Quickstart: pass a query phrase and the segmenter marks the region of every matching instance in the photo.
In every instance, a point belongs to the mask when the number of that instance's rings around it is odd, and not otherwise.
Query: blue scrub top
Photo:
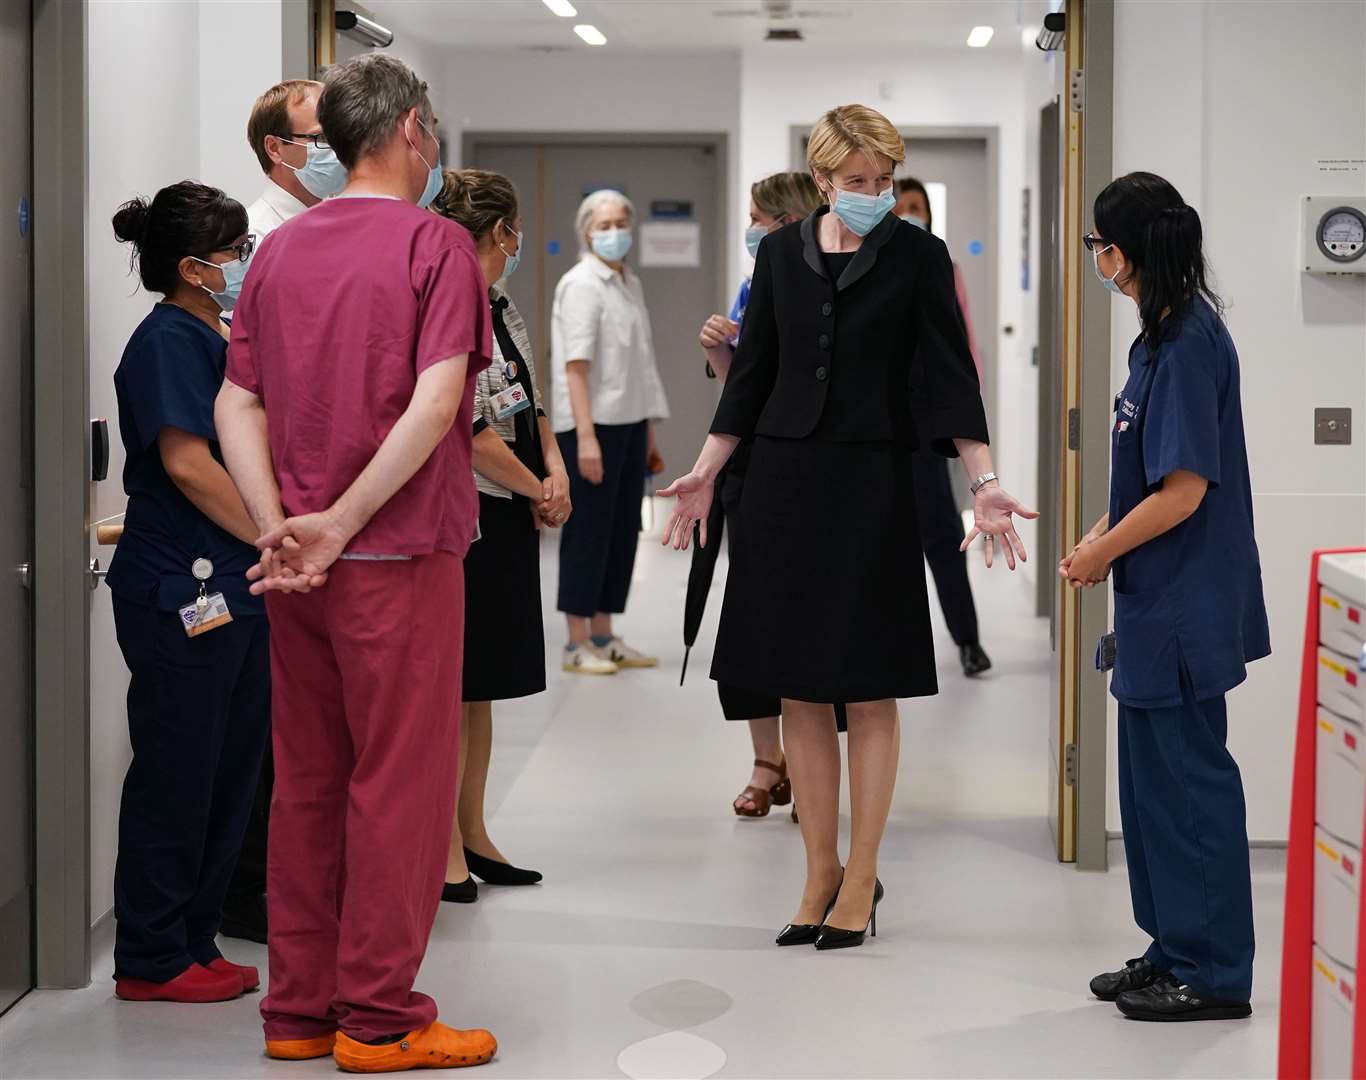
[[[222,463],[213,418],[214,403],[224,378],[227,342],[208,325],[176,305],[158,303],[132,334],[114,377],[121,435],[126,454],[123,479],[128,502],[124,528],[106,582],[119,598],[170,612],[194,601],[200,589],[190,567],[201,556],[213,562],[214,573],[207,583],[207,593],[222,592],[233,616],[264,615],[264,599],[250,595],[244,572],[258,559],[257,551],[214,524],[181,492],[163,468],[157,439],[162,428],[171,427],[208,439],[212,455]]]
[[[1130,349],[1128,382],[1116,400],[1112,442],[1111,524],[1112,528],[1178,469],[1196,473],[1210,483],[1204,499],[1191,518],[1118,559],[1113,566],[1117,653],[1111,692],[1121,703],[1138,708],[1167,708],[1182,703],[1181,670],[1187,670],[1197,701],[1219,696],[1246,680],[1246,664],[1270,654],[1269,633],[1253,519],[1253,506],[1241,408],[1239,363],[1232,339],[1217,312],[1201,297],[1167,332],[1154,354],[1140,337]]]
[[[729,314],[729,319],[738,325],[742,324],[749,297],[751,285],[751,279],[746,277],[742,282]],[[734,347],[738,342],[738,331],[736,337],[732,338],[730,344]]]

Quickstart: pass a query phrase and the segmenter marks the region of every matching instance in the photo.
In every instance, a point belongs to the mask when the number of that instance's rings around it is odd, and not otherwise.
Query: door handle
[[[32,563],[25,562],[16,567],[16,571],[21,587],[30,592],[32,588]]]
[[[90,582],[89,586],[92,592],[98,589],[101,580],[106,577],[108,571],[101,569],[100,559],[96,558],[92,558],[89,565],[89,574]]]

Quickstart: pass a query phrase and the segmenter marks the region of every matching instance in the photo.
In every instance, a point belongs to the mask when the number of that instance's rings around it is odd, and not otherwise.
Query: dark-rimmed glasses
[[[248,234],[244,240],[237,244],[226,245],[215,250],[219,252],[230,252],[235,253],[239,262],[245,263],[249,261],[257,243],[257,238],[255,234]]]
[[[1111,242],[1100,237],[1095,236],[1093,232],[1089,232],[1082,237],[1082,243],[1088,252],[1095,252],[1098,246],[1102,251],[1111,246],[1113,246]]]

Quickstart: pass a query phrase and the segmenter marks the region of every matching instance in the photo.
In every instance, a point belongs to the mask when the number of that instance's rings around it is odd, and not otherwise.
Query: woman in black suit
[[[876,862],[895,784],[900,738],[896,699],[937,693],[933,644],[915,504],[912,457],[917,444],[965,461],[975,496],[975,526],[963,547],[983,536],[987,566],[1001,553],[1011,568],[1025,557],[1012,515],[1033,517],[995,482],[975,367],[956,311],[951,263],[942,241],[891,215],[893,168],[905,155],[897,130],[876,111],[854,104],[832,110],[814,127],[808,146],[808,166],[829,207],[767,236],[760,245],[746,318],[712,429],[694,469],[660,494],[679,497],[663,541],[686,548],[695,522],[706,522],[716,474],[742,438],[755,438],[741,509],[747,529],[734,553],[712,670],[713,679],[782,697],[784,736],[794,788],[800,795],[808,877],[796,915],[777,938],[780,945],[812,943],[823,950],[862,944],[882,894]],[[832,704],[848,703],[852,834],[847,866],[841,867],[837,845],[840,761]]]

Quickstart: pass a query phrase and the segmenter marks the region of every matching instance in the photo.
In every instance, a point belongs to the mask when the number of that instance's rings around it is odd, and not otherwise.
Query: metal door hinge
[[[1077,407],[1068,410],[1067,427],[1067,446],[1069,450],[1074,451],[1079,450],[1081,435],[1081,422],[1080,411]]]
[[[26,590],[32,591],[32,565],[26,562],[20,565],[16,568],[21,587]]]
[[[1085,70],[1079,68],[1072,71],[1069,80],[1069,99],[1071,111],[1080,113],[1084,110],[1085,94]]]
[[[1078,761],[1078,748],[1076,743],[1066,745],[1065,750],[1064,777],[1066,786],[1075,786],[1077,781]]]

